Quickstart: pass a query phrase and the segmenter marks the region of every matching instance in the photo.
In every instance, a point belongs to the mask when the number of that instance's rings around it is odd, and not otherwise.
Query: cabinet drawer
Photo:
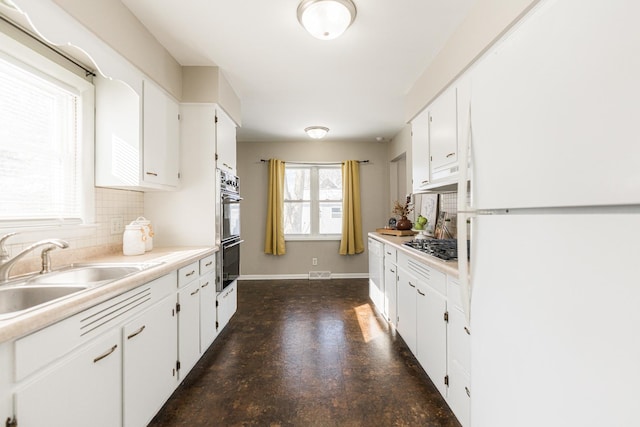
[[[413,258],[399,253],[397,265],[408,271],[422,281],[444,296],[447,291],[447,283],[445,274]]]
[[[189,283],[193,280],[199,277],[199,264],[196,260],[196,262],[190,264],[178,270],[178,287],[182,287]]]
[[[391,245],[385,244],[384,247],[384,257],[385,265],[387,261],[388,261],[394,264],[397,262],[397,249]]]
[[[214,270],[215,266],[215,254],[204,258],[199,261],[199,271],[200,275],[203,275],[209,272]]]

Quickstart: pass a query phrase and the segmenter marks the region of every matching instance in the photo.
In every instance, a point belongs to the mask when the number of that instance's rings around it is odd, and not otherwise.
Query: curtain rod
[[[5,17],[0,15],[0,19],[17,30],[23,33],[29,37],[43,46],[62,57],[74,65],[85,71],[85,77],[91,76],[95,77],[96,75],[94,71],[86,67],[65,53],[44,41],[30,32],[26,29]]]
[[[336,165],[344,163],[345,162],[312,162],[292,161],[284,161],[282,162],[291,164],[308,165]],[[369,164],[371,160],[359,160],[356,162],[363,164]],[[268,163],[270,161],[267,159],[260,159],[260,162],[264,163]]]

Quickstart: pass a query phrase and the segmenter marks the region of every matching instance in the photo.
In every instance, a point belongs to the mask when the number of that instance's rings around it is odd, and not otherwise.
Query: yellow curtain
[[[269,164],[268,191],[268,207],[266,225],[265,254],[282,255],[286,253],[285,245],[283,212],[284,206],[284,186],[285,164],[282,160],[270,159]]]
[[[341,255],[350,255],[362,253],[364,249],[362,234],[361,206],[360,199],[360,188],[359,163],[356,159],[343,162],[342,167],[343,203],[342,236],[339,253]]]

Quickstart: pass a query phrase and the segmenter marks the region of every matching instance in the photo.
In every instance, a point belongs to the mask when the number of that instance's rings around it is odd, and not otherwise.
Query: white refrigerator
[[[636,22],[640,12],[639,2],[619,0],[542,0],[468,71],[471,85],[468,125],[459,156],[462,165],[470,159],[470,170],[460,170],[458,220],[469,227],[458,226],[460,259],[465,259],[467,232],[470,228],[471,261],[460,263],[461,281],[471,329],[471,423],[472,427],[557,426],[640,426],[640,230],[640,30]],[[466,196],[468,178],[471,194]]]

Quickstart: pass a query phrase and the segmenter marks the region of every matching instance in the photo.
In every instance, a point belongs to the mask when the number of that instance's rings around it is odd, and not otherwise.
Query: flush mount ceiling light
[[[303,0],[298,7],[297,12],[298,19],[302,26],[313,36],[319,39],[326,40],[334,39],[342,34],[351,24],[354,20],[356,15],[356,8],[354,4],[351,0]]]
[[[324,137],[325,137],[329,130],[329,128],[320,126],[312,126],[304,129],[308,136],[314,139],[320,139]]]

